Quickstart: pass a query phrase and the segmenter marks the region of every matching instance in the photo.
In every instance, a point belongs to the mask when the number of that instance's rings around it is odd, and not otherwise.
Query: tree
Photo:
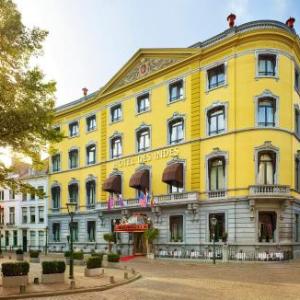
[[[153,241],[158,237],[159,233],[159,229],[155,228],[150,228],[145,231],[144,232],[144,236],[146,243],[147,254],[151,253],[153,245]]]
[[[55,98],[54,95],[56,89],[56,85],[54,81],[45,81],[43,72],[37,67],[31,67],[32,59],[35,56],[39,56],[42,52],[42,43],[49,32],[37,28],[29,29],[22,24],[21,15],[16,6],[11,0],[0,0],[0,109],[1,113],[0,124],[0,147],[8,147],[11,151],[21,153],[32,158],[34,163],[39,163],[39,154],[46,149],[48,142],[57,142],[62,139],[62,135],[53,128]],[[12,186],[16,189],[21,186],[20,183],[8,178],[9,172],[14,171],[0,164],[0,186]]]
[[[114,238],[113,234],[109,233],[105,233],[104,235],[103,233],[103,238],[107,243],[108,241],[108,248],[110,254],[112,250],[113,241],[114,243]]]

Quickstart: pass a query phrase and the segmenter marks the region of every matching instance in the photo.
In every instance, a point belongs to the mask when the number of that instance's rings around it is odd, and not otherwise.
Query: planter
[[[33,263],[40,263],[40,258],[39,257],[37,258],[30,258],[30,262]]]
[[[154,259],[155,257],[154,258],[154,253],[147,253],[147,258],[150,259]]]
[[[74,265],[84,265],[84,263],[85,265],[84,260],[78,260],[74,259],[73,261]],[[66,258],[66,265],[70,265],[70,258]]]
[[[103,276],[104,272],[103,268],[95,268],[91,269],[85,268],[85,276],[88,277]]]
[[[64,283],[65,279],[65,274],[63,273],[56,273],[52,274],[42,274],[41,277],[41,283],[45,284],[58,283]]]
[[[20,285],[25,285],[25,287],[28,283],[28,275],[24,275],[22,276],[2,276],[2,284],[4,288],[17,287],[22,286]]]
[[[23,261],[24,259],[24,254],[16,254],[16,260],[19,261]]]

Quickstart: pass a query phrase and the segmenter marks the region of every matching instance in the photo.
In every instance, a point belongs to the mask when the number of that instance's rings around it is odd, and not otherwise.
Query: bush
[[[16,252],[17,255],[21,255],[24,254],[23,250],[21,249],[17,249]]]
[[[113,253],[109,253],[108,256],[108,262],[119,262],[120,256],[119,254]]]
[[[102,264],[102,256],[93,256],[89,258],[88,257],[87,264],[87,268],[89,269],[100,268]]]
[[[2,272],[3,276],[20,276],[27,275],[29,271],[30,267],[29,263],[27,262],[19,262],[17,263],[3,263],[2,266]]]
[[[65,262],[63,261],[45,261],[43,262],[42,263],[42,273],[45,274],[63,273],[65,272],[66,266]]]
[[[38,258],[40,253],[40,251],[36,251],[32,250],[28,253],[30,254],[30,258]]]
[[[83,260],[84,259],[84,255],[83,252],[74,252],[73,255],[73,259],[79,260]]]
[[[111,243],[109,242],[114,242],[114,238],[113,234],[109,233],[105,233],[104,235],[103,233],[103,239],[108,242]]]
[[[102,260],[104,254],[107,254],[102,252],[101,253],[97,253],[95,252],[90,255],[93,257],[101,257]]]
[[[71,255],[70,251],[65,251],[64,253],[64,257],[69,258]]]

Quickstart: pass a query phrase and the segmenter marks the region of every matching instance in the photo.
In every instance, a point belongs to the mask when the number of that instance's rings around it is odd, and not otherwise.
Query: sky
[[[24,24],[29,27],[36,26],[48,30],[49,34],[44,44],[44,55],[37,60],[38,65],[42,68],[48,79],[54,79],[57,83],[56,102],[57,106],[64,104],[82,97],[82,88],[87,87],[90,93],[100,88],[124,65],[139,48],[160,48],[187,47],[197,42],[202,41],[219,33],[228,28],[226,18],[231,12],[237,15],[236,25],[251,21],[261,19],[274,19],[284,22],[291,16],[296,18],[295,28],[300,33],[300,0],[162,0],[14,0],[22,14]]]

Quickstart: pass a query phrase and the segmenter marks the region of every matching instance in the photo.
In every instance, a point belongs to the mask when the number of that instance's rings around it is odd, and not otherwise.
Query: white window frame
[[[227,76],[228,70],[228,62],[226,61],[220,61],[208,66],[205,70],[206,76],[206,93],[210,92],[211,91],[215,90],[219,88],[226,87],[228,84],[228,74]],[[222,65],[223,65],[224,65],[224,83],[215,87],[210,88],[209,85],[209,77],[208,75],[209,71]]]
[[[273,49],[260,49],[255,51],[255,58],[256,62],[255,73],[255,77],[256,79],[265,78],[272,78],[279,79],[279,53],[277,50]],[[271,75],[260,75],[259,72],[259,56],[262,55],[274,55],[275,57],[275,64],[276,62],[275,71],[275,76]]]
[[[177,77],[179,78],[175,78],[169,81],[168,80],[167,89],[167,105],[168,105],[179,102],[180,101],[184,101],[186,97],[186,78],[184,77]],[[177,83],[177,82],[182,81],[183,86],[182,88],[183,92],[182,97],[179,98],[171,101],[170,92],[170,86]]]

